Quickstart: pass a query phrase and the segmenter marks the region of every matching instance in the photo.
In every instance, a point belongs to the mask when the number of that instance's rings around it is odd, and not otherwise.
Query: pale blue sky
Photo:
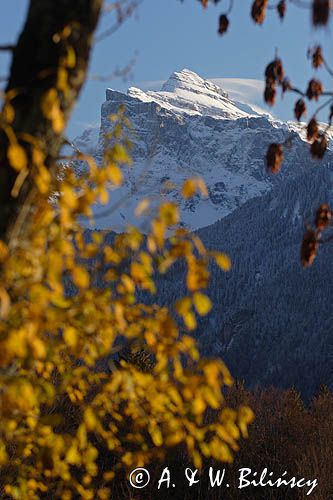
[[[132,85],[147,87],[147,81],[165,80],[174,71],[186,67],[208,78],[246,78],[262,80],[265,64],[273,58],[275,46],[284,61],[287,73],[296,85],[305,85],[305,81],[314,74],[306,58],[306,48],[320,41],[327,51],[328,60],[333,59],[331,26],[321,31],[314,30],[309,23],[310,14],[308,10],[299,9],[291,5],[286,20],[282,24],[274,11],[269,11],[267,22],[262,26],[255,26],[249,17],[251,0],[235,0],[235,8],[230,17],[231,23],[229,33],[223,37],[217,36],[217,22],[219,14],[229,5],[229,0],[222,0],[217,7],[212,6],[205,11],[197,0],[143,0],[135,15],[130,19],[112,36],[96,43],[92,56],[90,74],[104,77],[125,66],[135,57],[135,63],[127,80],[117,79],[100,82],[88,80],[70,123],[68,133],[70,137],[77,135],[89,124],[98,123],[101,105],[104,99],[106,86],[122,90]],[[15,41],[23,22],[29,0],[2,0],[2,15],[0,21],[0,43],[11,43]],[[297,97],[291,96],[270,111],[284,119],[292,119],[291,106]],[[5,76],[8,71],[9,56],[0,52],[0,76]],[[113,25],[114,21],[111,14],[104,15],[98,31],[101,32]],[[330,80],[323,72],[318,73],[326,86],[332,86]],[[265,106],[258,99],[256,103]]]

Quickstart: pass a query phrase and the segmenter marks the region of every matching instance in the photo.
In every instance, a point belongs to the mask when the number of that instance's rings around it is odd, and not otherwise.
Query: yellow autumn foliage
[[[62,165],[46,165],[46,146],[42,140],[31,141],[29,158],[17,143],[10,142],[7,154],[14,169],[28,168],[37,192],[33,209],[24,220],[15,239],[0,243],[1,284],[0,289],[0,406],[1,415],[0,465],[4,471],[0,486],[10,499],[62,498],[102,499],[112,497],[113,480],[121,469],[130,469],[163,458],[168,448],[185,445],[194,464],[200,467],[204,456],[230,462],[241,435],[245,436],[253,414],[247,407],[225,412],[223,388],[233,382],[223,361],[201,359],[195,341],[187,332],[196,328],[198,315],[207,315],[213,305],[206,293],[210,277],[209,264],[214,259],[225,271],[231,267],[227,256],[207,251],[198,237],[178,226],[179,214],[177,206],[169,202],[162,203],[146,235],[131,226],[125,234],[109,235],[97,231],[88,239],[81,218],[92,218],[94,202],[107,201],[106,191],[122,182],[122,169],[131,165],[126,115],[123,109],[112,119],[116,130],[112,146],[105,152],[103,165],[97,165],[94,158],[75,152],[69,162],[81,161],[87,166],[78,173]],[[158,291],[155,279],[157,274],[167,272],[178,260],[186,264],[187,296],[168,308],[154,302],[144,303],[137,299],[140,289],[155,295]],[[42,106],[45,118],[52,121],[56,132],[61,133],[63,126],[57,88],[43,97]],[[204,181],[196,179],[184,184],[183,195],[188,198],[198,190],[205,194]],[[149,363],[133,362],[139,352],[148,353]],[[58,79],[62,92],[67,82],[63,71]],[[117,356],[127,347],[132,351],[132,358]],[[76,55],[69,50],[66,64],[72,65]],[[144,213],[149,203],[141,202],[137,214]],[[206,417],[209,409],[215,412],[208,422]],[[98,277],[104,281],[104,286],[96,286]]]

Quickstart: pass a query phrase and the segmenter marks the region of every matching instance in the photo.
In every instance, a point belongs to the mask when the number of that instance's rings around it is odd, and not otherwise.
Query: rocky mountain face
[[[274,119],[268,114],[260,114],[249,106],[229,99],[227,93],[217,86],[188,70],[173,73],[160,92],[146,92],[133,87],[125,94],[110,89],[106,90],[106,101],[102,104],[99,138],[96,145],[96,130],[88,131],[75,141],[78,147],[91,153],[95,149],[96,157],[100,158],[105,146],[107,133],[112,130],[113,125],[110,116],[116,113],[121,103],[126,106],[127,114],[135,131],[131,138],[135,146],[132,153],[134,163],[132,167],[124,169],[125,184],[111,194],[110,206],[124,199],[120,209],[110,215],[96,219],[97,227],[112,228],[117,231],[123,230],[127,224],[139,224],[133,212],[141,198],[148,197],[153,207],[164,198],[177,201],[181,206],[182,223],[191,229],[196,229],[213,223],[230,213],[248,200],[266,193],[289,177],[293,178],[308,167],[310,157],[304,154],[305,150],[299,126],[292,123],[286,124]],[[286,155],[283,174],[273,177],[267,174],[264,162],[267,145],[272,142],[282,142],[288,138],[292,138],[292,144]],[[202,199],[199,195],[189,201],[182,200],[178,189],[187,177],[202,176],[207,185],[209,194],[208,199]]]
[[[313,161],[304,140],[302,127],[291,122],[283,123],[266,114],[260,114],[249,106],[230,100],[223,90],[187,69],[172,75],[159,92],[146,92],[132,87],[124,94],[108,89],[102,111],[98,141],[92,141],[95,132],[89,132],[76,143],[83,149],[90,148],[99,159],[105,146],[105,136],[112,126],[109,116],[117,111],[120,104],[124,104],[135,131],[133,156],[134,164],[125,174],[125,183],[121,189],[112,193],[111,205],[123,198],[120,209],[98,220],[98,227],[121,231],[129,224],[138,223],[133,214],[136,204],[144,197],[150,198],[153,205],[164,198],[180,202],[182,223],[199,234],[206,246],[228,252],[233,260],[232,272],[225,274],[214,268],[209,293],[215,305],[210,316],[201,320],[196,334],[203,352],[220,356],[227,361],[235,377],[244,379],[251,387],[258,384],[286,386],[295,385],[306,396],[313,394],[322,382],[333,387],[333,282],[332,245],[323,246],[312,268],[304,271],[300,265],[299,252],[305,222],[312,221],[314,211],[321,202],[333,203],[333,154],[330,149],[320,163]],[[185,292],[183,284],[184,268],[177,266],[159,280],[158,301],[169,305]],[[269,143],[282,142],[291,139],[289,148],[285,152],[283,168],[280,174],[272,176],[267,173],[264,162],[265,152]],[[187,177],[202,176],[208,187],[209,196],[205,199],[198,197],[185,202],[179,195],[179,187]],[[96,207],[96,213],[106,208]],[[152,300],[144,295],[143,300]]]

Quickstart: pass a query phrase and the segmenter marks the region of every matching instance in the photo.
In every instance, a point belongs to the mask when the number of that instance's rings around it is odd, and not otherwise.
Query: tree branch
[[[68,90],[61,98],[61,109],[65,122],[67,122],[86,78],[89,59],[95,30],[100,16],[103,0],[35,0],[31,0],[25,24],[14,51],[6,92],[14,91],[15,96],[11,101],[15,114],[15,119],[11,125],[16,136],[27,134],[43,141],[49,167],[57,157],[62,144],[62,136],[54,131],[52,124],[42,113],[41,104],[43,96],[51,89],[56,87],[58,71],[61,66],[64,55],[64,45],[57,34],[62,33],[65,27],[71,27],[66,43],[70,44],[75,53],[75,66],[68,70]],[[0,239],[8,240],[8,232],[32,188],[31,176],[29,175],[22,186],[19,197],[15,199],[10,195],[18,173],[13,170],[7,158],[8,139],[6,134],[1,130],[0,135]],[[22,143],[29,157],[30,148],[29,144]]]
[[[124,9],[120,8],[116,9],[113,9],[117,11],[117,19],[113,26],[112,26],[96,36],[96,42],[100,42],[106,38],[109,37],[117,31],[122,25],[125,20],[133,15],[137,8],[144,0],[134,0]]]
[[[13,51],[15,49],[15,45],[0,45],[0,51]]]

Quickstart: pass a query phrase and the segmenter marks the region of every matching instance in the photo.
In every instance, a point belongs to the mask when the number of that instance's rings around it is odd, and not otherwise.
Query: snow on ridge
[[[188,90],[189,88],[191,92],[196,93],[203,93],[211,96],[215,98],[216,94],[228,99],[228,93],[219,86],[212,82],[204,79],[194,72],[188,69],[184,69],[179,72],[174,72],[167,81],[163,84],[162,88],[162,92],[175,92],[179,89],[183,89]]]
[[[135,87],[128,88],[127,97],[136,99],[144,103],[154,102],[166,110],[179,114],[210,116],[217,118],[235,119],[253,116],[264,116],[265,114],[251,105],[238,102],[229,98],[228,93],[219,86],[211,81],[204,79],[191,70],[183,69],[182,71],[174,72],[170,77],[163,85],[161,91],[145,91]],[[116,97],[118,101],[121,94],[125,99],[125,94],[109,89],[107,91],[107,100],[112,100]]]
[[[122,231],[130,224],[143,224],[135,215],[135,207],[144,197],[150,200],[151,213],[147,214],[144,224],[148,223],[150,217],[154,214],[159,202],[166,199],[179,203],[182,224],[191,229],[207,226],[224,217],[252,198],[260,197],[285,180],[301,174],[313,161],[304,145],[304,124],[286,123],[275,119],[265,113],[256,112],[249,106],[229,98],[223,89],[188,70],[172,73],[160,91],[146,91],[133,87],[126,94],[107,88],[107,100],[102,104],[100,130],[98,144],[94,153],[98,162],[102,157],[108,134],[112,127],[109,117],[119,109],[119,104],[126,104],[126,113],[134,128],[132,157],[134,166],[130,169],[124,168],[124,184],[110,195],[110,205],[125,200],[117,211],[102,217],[100,213],[101,207],[96,206],[94,212],[99,216],[96,220],[97,227]],[[284,143],[291,135],[294,139],[285,156],[283,169],[280,175],[272,177],[266,172],[265,159],[268,143]],[[197,196],[190,200],[183,200],[178,190],[186,178],[200,176],[205,180],[208,190],[208,198]],[[84,151],[96,141],[96,132],[89,130],[76,141]]]

